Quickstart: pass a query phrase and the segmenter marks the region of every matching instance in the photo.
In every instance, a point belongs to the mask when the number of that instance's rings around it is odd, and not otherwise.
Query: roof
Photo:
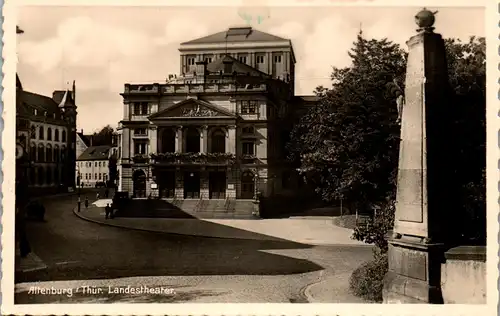
[[[109,158],[109,154],[112,147],[113,146],[105,145],[103,146],[96,146],[88,147],[77,159],[78,161],[99,160],[108,160]]]
[[[25,106],[33,108],[39,111],[46,111],[48,115],[52,116],[53,113],[56,113],[59,117],[61,113],[56,102],[52,98],[38,94],[29,92],[24,90],[19,90],[19,94],[17,96],[20,102],[22,102],[21,106]]]
[[[249,74],[252,76],[264,76],[269,77],[269,75],[254,68],[248,65],[243,63],[229,55],[225,55],[225,56],[214,61],[207,65],[207,70],[212,73],[217,73],[221,71],[225,74],[225,66],[224,64],[229,62],[232,63],[231,69],[230,73],[245,74]]]
[[[83,133],[77,132],[77,134],[82,141],[87,147],[90,146],[90,139],[91,135],[84,135]]]
[[[59,102],[59,107],[68,107],[75,106],[75,102],[73,100],[71,92],[68,90],[66,90],[62,98]],[[60,93],[61,91],[56,91],[57,92],[57,96],[59,99]],[[56,96],[56,94],[54,94],[54,99]]]
[[[16,88],[23,90],[21,89],[23,89],[22,84],[19,77],[17,73],[16,74]]]
[[[224,43],[227,42],[267,42],[286,41],[290,40],[253,29],[252,27],[236,27],[234,28],[230,28],[226,31],[224,31],[209,35],[204,37],[189,41],[181,43],[181,45],[192,44]]]

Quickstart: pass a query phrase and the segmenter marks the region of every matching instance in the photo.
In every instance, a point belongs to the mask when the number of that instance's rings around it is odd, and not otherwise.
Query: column
[[[236,126],[234,125],[232,125],[227,127],[226,136],[226,145],[225,143],[226,151],[227,153],[231,153],[236,154]]]
[[[208,126],[205,125],[201,127],[200,138],[200,152],[203,153],[207,153],[208,151]]]
[[[158,153],[158,142],[157,131],[158,131],[156,126],[149,128],[149,140],[150,138],[149,147],[149,153]]]
[[[130,149],[132,145],[131,143],[130,130],[127,126],[126,128],[123,128],[122,139],[122,158],[124,159],[128,159],[132,156],[131,155]]]
[[[393,235],[389,240],[388,258],[389,270],[384,279],[383,299],[385,303],[443,303],[443,297],[441,287],[441,265],[446,248],[455,242],[459,233],[451,221],[460,215],[456,206],[458,193],[452,165],[454,148],[449,139],[453,139],[453,113],[453,105],[449,101],[449,88],[445,46],[443,38],[438,34],[434,33],[432,25],[434,21],[433,13],[424,9],[417,16],[416,21],[420,28],[418,33],[407,42],[409,50],[407,65],[405,91],[405,103],[402,110],[400,151],[398,169],[396,206]]]
[[[176,136],[175,151],[178,153],[182,153],[183,151],[183,128],[182,126],[178,126],[176,130]]]
[[[178,169],[176,169],[175,174],[175,195],[176,199],[184,199],[184,183],[183,174],[182,170]]]
[[[203,167],[200,171],[200,197],[202,197],[202,199],[209,199],[209,172],[204,168]]]

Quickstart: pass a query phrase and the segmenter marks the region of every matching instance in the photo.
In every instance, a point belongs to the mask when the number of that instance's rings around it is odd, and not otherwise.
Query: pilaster
[[[226,136],[226,141],[225,145],[226,149],[226,152],[236,154],[236,126],[234,125],[232,125],[227,127]]]
[[[149,153],[157,153],[158,151],[158,147],[157,149],[158,144],[158,140],[157,133],[158,135],[158,130],[156,126],[152,127],[150,127],[149,132],[149,140],[150,138],[149,145]]]
[[[179,153],[183,152],[183,145],[184,141],[183,132],[183,128],[182,126],[178,126],[176,129],[176,135],[175,150],[178,154]]]
[[[203,153],[207,153],[208,151],[208,127],[209,126],[205,125],[201,127],[200,138],[200,152]]]

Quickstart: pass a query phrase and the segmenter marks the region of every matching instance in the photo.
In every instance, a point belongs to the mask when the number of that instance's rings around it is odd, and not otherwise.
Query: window
[[[97,180],[97,173],[95,173],[95,175],[94,179]]]
[[[195,57],[188,57],[187,60],[187,64],[190,66],[195,65]]]
[[[146,129],[144,128],[138,128],[134,129],[134,135],[147,135]]]
[[[100,181],[102,177],[102,173],[99,173],[99,179]]]
[[[264,62],[264,56],[262,55],[257,55],[256,58],[256,63],[259,64],[263,64]]]
[[[47,145],[46,150],[46,161],[48,162],[52,162],[52,149],[50,145]]]
[[[275,55],[274,58],[274,63],[281,63],[282,61],[282,56],[280,55]]]
[[[66,132],[64,129],[62,132],[62,142],[66,142]]]
[[[61,148],[61,153],[59,154],[61,154],[60,158],[61,162],[65,163],[63,162],[65,162],[66,154],[66,148],[64,147]]]
[[[140,108],[140,103],[134,103],[134,108],[133,113],[134,115],[138,115],[140,114],[141,106]]]
[[[101,162],[98,162],[98,166],[101,167]]]
[[[97,167],[97,162],[96,163],[95,161],[94,166]]]
[[[142,103],[141,104],[141,114],[143,115],[147,115],[148,113],[148,103],[146,102]]]
[[[57,145],[54,146],[54,150],[53,154],[54,160],[56,163],[59,162],[59,149]]]
[[[36,162],[37,160],[37,155],[36,148],[35,144],[31,144],[30,151],[30,159],[32,162]]]
[[[257,101],[252,101],[242,100],[241,103],[241,113],[244,114],[255,114],[257,111]]]
[[[47,130],[47,140],[51,141],[52,139],[52,129],[49,127]]]
[[[244,134],[254,134],[254,127],[252,126],[246,126],[248,127],[243,127],[242,131],[243,133]]]
[[[45,158],[45,150],[42,144],[40,144],[38,148],[38,161],[40,162],[44,162]]]
[[[44,138],[44,130],[43,126],[40,126],[39,129],[39,137],[37,137],[41,140],[45,139]]]
[[[134,154],[146,154],[146,142],[135,142],[134,145]]]
[[[33,124],[33,126],[31,126],[31,138],[36,139],[36,128]]]
[[[135,102],[134,105],[133,115],[147,115],[148,113],[148,102]]]
[[[242,142],[243,148],[243,154],[246,155],[251,155],[251,156],[255,155],[255,144],[252,142],[244,142],[243,144]]]
[[[205,59],[204,59],[207,64],[208,64],[212,62],[212,57],[205,57]]]
[[[55,132],[54,136],[54,140],[56,141],[59,141],[59,130],[57,129],[55,129],[54,134]]]
[[[85,173],[85,179],[88,180],[88,173]]]
[[[239,56],[238,60],[240,61],[238,62],[245,63],[247,62],[247,57],[245,56]]]

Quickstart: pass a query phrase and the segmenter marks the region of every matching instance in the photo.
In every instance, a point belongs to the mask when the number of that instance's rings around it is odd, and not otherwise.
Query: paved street
[[[372,257],[370,247],[350,246],[311,246],[284,240],[273,241],[265,240],[236,240],[162,234],[136,231],[90,223],[75,216],[72,211],[76,201],[76,195],[48,201],[44,204],[47,210],[45,223],[29,222],[29,237],[34,251],[46,265],[48,269],[21,274],[16,287],[16,303],[69,302],[179,302],[191,301],[202,302],[296,302],[312,301],[339,302],[360,302],[348,293],[346,276],[358,265]],[[35,285],[41,287],[53,287],[61,289],[75,288],[87,285],[103,289],[104,293],[90,294],[79,293],[54,295],[28,294],[30,287]],[[169,295],[144,294],[140,295],[107,293],[109,286],[124,287],[143,285],[169,288]],[[325,287],[324,280],[333,284],[323,291],[313,290]],[[332,281],[337,274],[339,282]]]

